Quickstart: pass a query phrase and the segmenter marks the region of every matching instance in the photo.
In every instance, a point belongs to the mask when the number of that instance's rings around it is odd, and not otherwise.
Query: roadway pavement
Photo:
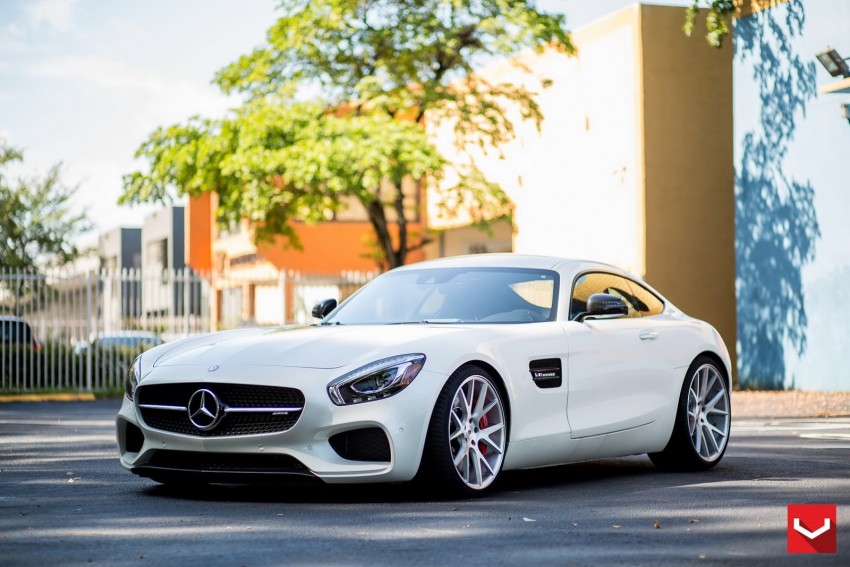
[[[513,565],[524,562],[540,565],[850,565],[850,418],[742,417],[735,419],[729,449],[721,465],[704,473],[662,473],[643,456],[505,474],[499,491],[485,499],[429,501],[407,486],[219,486],[175,492],[125,472],[118,464],[112,427],[118,401],[70,403],[0,403],[0,563],[4,565],[249,565]],[[824,503],[838,504],[838,554],[788,555],[786,546],[787,504]]]

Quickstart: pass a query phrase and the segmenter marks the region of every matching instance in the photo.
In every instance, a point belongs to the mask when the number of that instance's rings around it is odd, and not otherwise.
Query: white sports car
[[[641,280],[609,265],[594,262],[509,254],[456,257],[406,266],[381,275],[338,306],[333,299],[319,303],[313,311],[322,323],[302,329],[248,329],[216,333],[161,345],[142,354],[129,371],[124,401],[116,420],[120,463],[132,472],[162,482],[245,482],[305,475],[330,483],[409,481],[418,475],[456,495],[478,495],[492,488],[502,471],[645,453],[660,467],[702,471],[717,464],[724,454],[730,430],[730,358],[720,335],[710,324],[688,317]]]

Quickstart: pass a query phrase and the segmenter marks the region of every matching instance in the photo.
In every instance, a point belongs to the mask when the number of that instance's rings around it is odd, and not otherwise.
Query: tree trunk
[[[405,264],[408,249],[407,236],[408,238],[407,222],[404,209],[404,195],[402,189],[402,181],[400,178],[397,182],[397,192],[394,204],[397,218],[396,222],[398,227],[398,248],[396,252],[396,256],[399,266]]]
[[[367,209],[370,222],[373,227],[377,241],[377,243],[387,262],[387,266],[390,270],[403,264],[403,258],[400,260],[393,246],[391,235],[389,231],[383,204],[378,198],[369,203]]]

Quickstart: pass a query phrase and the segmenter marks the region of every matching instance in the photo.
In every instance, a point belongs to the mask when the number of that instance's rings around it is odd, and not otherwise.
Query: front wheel
[[[498,388],[493,378],[483,369],[476,366],[463,366],[450,377],[437,400],[429,426],[420,478],[428,484],[441,483],[441,491],[460,496],[473,496],[482,494],[491,489],[498,478],[504,461],[508,433],[505,408]]]
[[[716,465],[721,459],[727,447],[731,424],[731,413],[728,383],[719,365],[708,357],[700,356],[689,367],[679,398],[677,414],[670,439],[667,445],[661,452],[649,454],[650,459],[661,468],[676,470],[706,470]]]

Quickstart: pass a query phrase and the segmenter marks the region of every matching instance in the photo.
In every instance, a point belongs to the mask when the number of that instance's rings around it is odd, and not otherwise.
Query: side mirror
[[[312,312],[312,316],[319,319],[323,319],[334,310],[337,306],[337,300],[332,298],[326,299],[319,302],[313,307]]]
[[[623,299],[615,295],[603,293],[598,293],[590,296],[587,302],[587,311],[579,314],[573,320],[581,322],[590,317],[616,317],[623,316],[628,314],[628,307]]]

